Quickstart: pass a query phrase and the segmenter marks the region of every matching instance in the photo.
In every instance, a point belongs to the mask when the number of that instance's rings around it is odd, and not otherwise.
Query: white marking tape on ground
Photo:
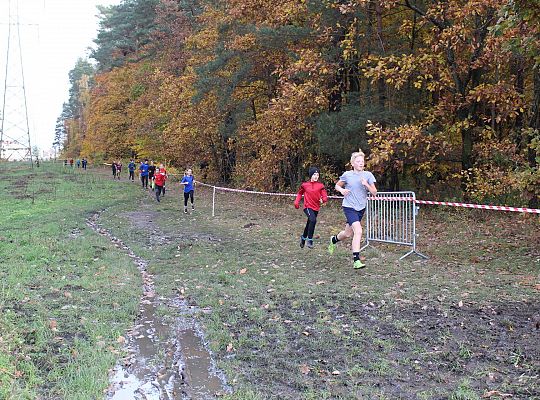
[[[475,204],[452,202],[446,202],[423,200],[414,200],[416,204],[435,205],[439,205],[457,207],[482,209],[491,210],[516,212],[525,213],[540,214],[540,209],[518,207],[500,206]],[[286,193],[264,192],[229,188],[210,185],[196,180],[197,184],[218,190],[222,191],[231,192],[257,194],[262,195],[295,197],[298,194],[290,193]],[[411,201],[410,199],[406,199],[399,197],[377,197],[377,200],[400,201]],[[327,196],[331,199],[344,199],[340,196]]]

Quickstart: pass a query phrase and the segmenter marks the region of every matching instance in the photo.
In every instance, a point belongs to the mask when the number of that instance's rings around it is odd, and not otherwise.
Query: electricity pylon
[[[9,4],[8,34],[3,98],[1,118],[0,135],[0,161],[7,160],[26,160],[30,161],[33,167],[26,94],[20,34],[20,28],[18,12],[18,0],[8,0]]]

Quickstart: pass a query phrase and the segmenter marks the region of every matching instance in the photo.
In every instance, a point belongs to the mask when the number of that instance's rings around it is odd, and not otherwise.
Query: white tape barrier
[[[540,209],[517,207],[486,205],[452,202],[445,202],[422,200],[411,200],[410,198],[392,197],[382,197],[376,196],[377,201],[383,200],[392,201],[413,201],[417,204],[434,205],[440,205],[456,207],[473,208],[480,209],[515,212],[526,213],[540,214]],[[227,192],[232,192],[253,194],[275,196],[295,197],[298,194],[288,193],[284,193],[266,192],[237,189],[222,187],[211,185],[198,181],[195,182],[202,186],[213,188],[215,194],[216,190]],[[343,199],[343,196],[328,196],[329,199]],[[214,208],[213,210],[213,217],[214,215]],[[369,200],[373,198],[368,198]]]

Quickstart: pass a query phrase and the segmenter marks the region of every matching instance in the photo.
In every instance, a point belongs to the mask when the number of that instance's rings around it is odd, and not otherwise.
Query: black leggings
[[[164,194],[164,187],[156,184],[155,187],[155,192],[156,198],[159,202],[160,200],[160,196],[163,192]]]
[[[193,206],[194,200],[194,190],[192,190],[188,192],[184,192],[184,207],[187,207],[188,201],[189,198],[191,203]]]
[[[308,218],[306,224],[303,235],[303,237],[311,240],[313,237],[314,232],[316,224],[317,214],[318,216],[318,211],[308,208],[304,208],[304,212]]]
[[[148,188],[148,176],[142,176],[142,174],[140,178],[141,178],[142,186],[144,188]]]

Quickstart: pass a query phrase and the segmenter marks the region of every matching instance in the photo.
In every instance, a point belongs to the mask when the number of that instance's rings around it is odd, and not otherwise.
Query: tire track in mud
[[[142,275],[143,283],[143,294],[139,307],[139,315],[135,325],[125,335],[125,349],[128,354],[114,369],[111,375],[109,389],[106,396],[106,400],[132,400],[213,399],[222,394],[232,392],[223,373],[217,369],[215,362],[205,344],[203,333],[194,316],[204,311],[188,305],[186,301],[180,298],[168,299],[157,295],[154,284],[154,276],[147,271],[148,262],[134,253],[122,240],[114,236],[111,232],[99,225],[99,219],[104,210],[95,213],[87,219],[87,225],[97,233],[108,238],[115,246],[128,254],[133,260]],[[158,315],[157,310],[158,306],[165,306],[176,310],[176,317],[171,322]]]

